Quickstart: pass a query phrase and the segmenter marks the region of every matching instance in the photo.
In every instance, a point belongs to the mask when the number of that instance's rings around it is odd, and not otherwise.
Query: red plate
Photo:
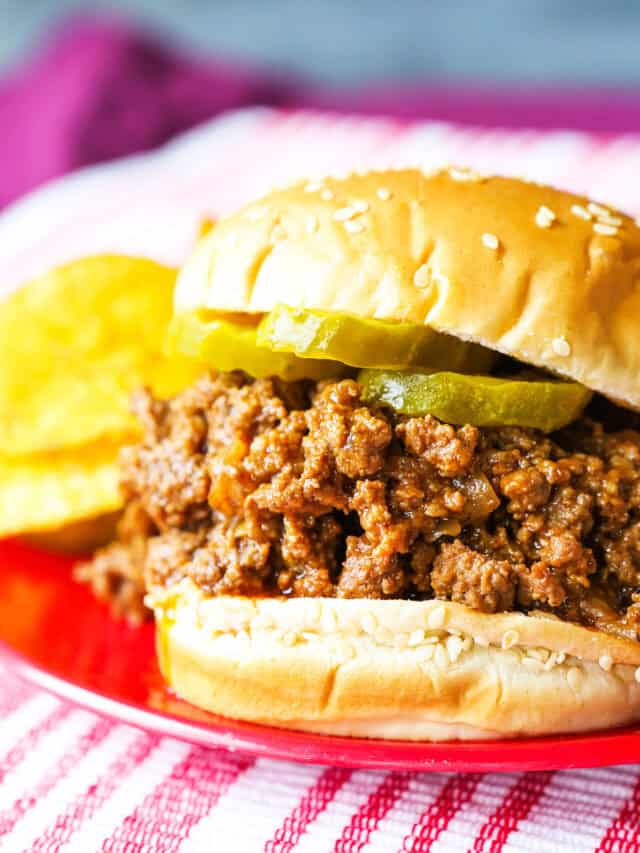
[[[0,542],[0,647],[22,677],[77,703],[130,724],[195,743],[249,752],[261,756],[333,765],[400,770],[494,771],[554,769],[628,763],[640,761],[640,729],[626,729],[573,737],[527,739],[512,741],[437,744],[356,739],[306,734],[224,719],[201,711],[176,698],[163,685],[154,656],[152,625],[136,629],[111,619],[105,607],[94,600],[87,590],[70,580],[71,561],[9,541]]]

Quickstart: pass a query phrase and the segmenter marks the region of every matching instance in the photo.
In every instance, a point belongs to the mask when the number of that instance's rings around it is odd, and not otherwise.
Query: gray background
[[[116,10],[204,53],[248,59],[302,72],[320,81],[357,83],[381,77],[404,79],[474,79],[480,81],[640,84],[640,0],[458,0],[435,2],[412,0],[239,0],[122,0],[99,4],[74,0],[0,0],[0,71],[33,47],[52,24],[59,23],[72,11]]]

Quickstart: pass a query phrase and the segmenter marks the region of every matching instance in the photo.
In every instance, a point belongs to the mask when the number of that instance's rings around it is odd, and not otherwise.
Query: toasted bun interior
[[[640,645],[550,617],[479,613],[459,604],[439,601],[363,600],[206,597],[188,580],[169,590],[157,590],[148,597],[156,612],[159,662],[166,679],[181,697],[216,714],[295,729],[356,736],[419,740],[481,739],[582,731],[618,726],[640,719]]]
[[[485,178],[463,170],[449,169],[428,176],[416,170],[380,172],[300,184],[270,194],[222,221],[200,243],[178,278],[174,304],[177,312],[207,309],[240,312],[267,312],[277,304],[348,312],[357,315],[423,324],[478,343],[578,381],[632,407],[640,408],[640,339],[636,317],[640,316],[640,229],[632,219],[586,199],[548,187],[502,177]]]

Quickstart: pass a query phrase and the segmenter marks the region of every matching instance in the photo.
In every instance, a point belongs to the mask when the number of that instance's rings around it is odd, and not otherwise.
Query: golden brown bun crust
[[[292,186],[272,193],[221,222],[201,242],[179,277],[175,301],[176,311],[203,309],[263,313],[279,303],[425,324],[573,378],[635,408],[640,408],[640,338],[636,319],[640,314],[640,229],[630,218],[596,205],[587,209],[588,200],[544,186],[501,177],[484,178],[452,169],[427,176],[416,170],[373,173]]]
[[[487,615],[451,602],[374,601],[370,600],[205,598],[190,582],[183,582],[171,591],[157,591],[149,597],[156,611],[159,661],[166,679],[181,697],[217,714],[284,727],[354,736],[436,740],[507,737],[591,730],[621,725],[640,719],[640,683],[636,680],[640,657],[640,644],[553,619],[511,614]]]

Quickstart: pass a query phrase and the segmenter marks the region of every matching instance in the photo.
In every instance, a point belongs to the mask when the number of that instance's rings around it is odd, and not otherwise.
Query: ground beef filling
[[[169,586],[187,577],[209,594],[316,596],[453,600],[485,612],[542,609],[568,619],[634,637],[640,621],[640,433],[630,430],[607,433],[600,422],[585,418],[552,438],[530,429],[455,427],[429,417],[408,418],[363,404],[356,381],[288,384],[233,374],[209,375],[169,402],[158,401],[145,391],[135,395],[135,411],[145,430],[142,442],[121,452],[122,487],[127,503],[117,542],[103,550],[78,572],[98,593],[136,614],[145,584]]]

